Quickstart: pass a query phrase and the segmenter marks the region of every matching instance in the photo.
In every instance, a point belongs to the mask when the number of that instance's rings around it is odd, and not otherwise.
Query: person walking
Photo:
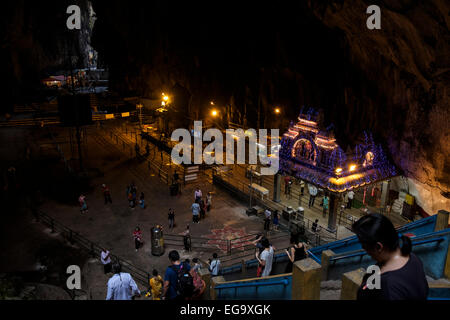
[[[385,216],[377,213],[373,213],[362,217],[352,225],[352,230],[356,235],[364,250],[375,260],[380,272],[379,288],[371,288],[367,282],[373,273],[368,273],[364,276],[360,287],[357,294],[357,300],[423,300],[427,300],[429,289],[428,283],[421,260],[412,252],[412,243],[410,238],[405,235],[399,236],[391,221]]]
[[[106,186],[106,184],[103,184],[102,187],[102,191],[104,196],[105,204],[105,205],[109,203],[113,204],[112,203],[112,201],[109,187]]]
[[[300,196],[303,196],[304,194],[305,182],[302,180],[301,179],[300,185],[301,193],[300,191]]]
[[[202,192],[199,187],[197,187],[194,193],[195,201],[197,201],[202,198]]]
[[[193,203],[191,207],[192,212],[193,216],[193,223],[199,223],[199,219],[200,209],[201,211],[200,206],[198,202],[200,200],[195,200],[197,201]]]
[[[288,258],[289,259],[285,269],[285,273],[291,273],[293,270],[293,264],[297,261],[304,259],[308,256],[306,245],[306,244],[298,240],[298,237],[294,235],[291,235],[290,241],[292,246],[288,249],[290,250],[285,250],[286,253]]]
[[[275,231],[278,231],[279,219],[279,211],[277,210],[276,209],[273,215],[273,227]]]
[[[269,276],[272,270],[272,266],[274,251],[273,247],[270,244],[269,240],[266,238],[262,240],[262,245],[264,249],[260,255],[257,254],[255,255],[260,265],[264,267],[264,269],[262,272],[261,277],[265,277]]]
[[[262,242],[265,238],[263,235],[258,235],[254,241],[252,243],[255,245],[256,249],[255,254],[260,255],[264,249]],[[261,277],[262,272],[264,268],[260,263],[258,263],[256,277]]]
[[[347,205],[347,209],[351,209],[352,207],[354,195],[354,192],[353,191],[349,191],[347,194],[348,200]]]
[[[139,227],[136,227],[133,233],[133,237],[135,242],[135,247],[136,253],[138,250],[142,245],[143,244],[142,239],[142,232]]]
[[[206,199],[206,207],[208,213],[211,209],[212,203],[212,192],[208,192]]]
[[[291,180],[290,176],[286,175],[288,176],[285,176],[284,180],[285,186],[285,195],[288,195],[289,191],[289,188]]]
[[[323,198],[323,216],[325,219],[329,206],[329,199],[326,193]]]
[[[141,192],[139,203],[141,208],[144,209],[145,209],[145,197],[144,192]]]
[[[190,234],[189,225],[187,225],[186,229],[183,234],[183,238],[184,250],[188,252],[192,251],[191,250],[191,239]]]
[[[192,261],[194,264],[192,268],[195,272],[199,272],[199,270],[200,270],[202,266],[197,257],[194,257]]]
[[[162,296],[163,287],[164,283],[163,278],[159,275],[157,270],[155,268],[152,273],[152,277],[149,282],[151,290],[152,298],[152,300],[161,300]]]
[[[110,256],[110,252],[104,248],[102,248],[101,257],[101,263],[103,264],[104,268],[104,274],[110,273],[112,269],[112,265]]]
[[[173,209],[171,207],[169,210],[168,216],[169,226],[169,230],[173,229],[175,224],[175,213]]]
[[[132,204],[133,204],[132,208],[134,209],[136,204],[137,196],[137,191],[136,187],[133,186],[132,189]]]
[[[206,206],[204,201],[202,200],[204,199],[200,199],[199,201],[200,211],[200,218],[201,220],[205,218],[206,210]]]
[[[266,208],[265,213],[264,226],[264,230],[267,234],[270,230],[271,215],[272,215],[270,210]]]
[[[317,218],[314,223],[313,221],[313,223],[311,229],[314,233],[316,233],[318,228],[318,224],[319,220]]]
[[[107,286],[107,295],[106,300],[133,300],[135,296],[140,296],[140,291],[137,286],[135,282],[129,273],[121,273],[121,265],[118,263],[114,263],[112,266],[112,270],[114,274],[109,280]]]
[[[78,200],[80,205],[80,210],[82,214],[87,213],[88,213],[88,208],[86,200],[86,197],[82,194],[81,194]]]
[[[310,196],[309,201],[309,208],[310,208],[314,206],[315,198],[317,195],[318,191],[316,187],[312,185],[308,185],[309,192]]]
[[[168,255],[171,265],[167,267],[164,278],[164,287],[162,296],[164,300],[182,301],[192,295],[194,289],[192,277],[189,273],[190,269],[189,265],[182,263],[181,264],[179,252],[173,249]],[[181,284],[180,278],[191,281],[184,281]]]
[[[212,260],[210,259],[208,259],[208,270],[210,271],[211,275],[211,277],[215,277],[219,275],[220,271],[220,265],[221,263],[218,257],[217,253],[213,253]]]

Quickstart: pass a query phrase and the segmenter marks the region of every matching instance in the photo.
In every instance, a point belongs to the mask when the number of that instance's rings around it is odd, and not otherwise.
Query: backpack
[[[192,296],[194,292],[194,289],[193,278],[185,266],[183,262],[179,267],[178,271],[175,266],[171,266],[172,270],[177,273],[177,281],[175,287],[177,295],[184,298],[188,298]]]

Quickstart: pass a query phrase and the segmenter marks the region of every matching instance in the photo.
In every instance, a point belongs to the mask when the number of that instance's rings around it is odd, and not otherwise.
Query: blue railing
[[[362,256],[367,255],[367,252],[363,250],[359,250],[358,252],[350,254],[346,254],[339,256],[334,256],[329,259],[329,261],[335,261],[353,257]],[[412,241],[412,245],[414,246],[428,243],[444,241],[447,238],[443,237],[436,237],[438,238],[434,238],[420,241]]]
[[[285,279],[283,280],[270,281],[262,282],[256,282],[258,283],[252,282],[237,283],[223,284],[219,285],[214,288],[220,290],[223,289],[231,288],[246,287],[252,287],[256,286],[256,287],[260,286],[277,285],[281,285],[287,286],[289,283],[289,281]]]
[[[214,289],[217,293],[216,297],[220,300],[222,299],[226,300],[241,299],[272,299],[287,300],[291,299],[292,282],[292,278],[290,274],[286,274],[267,278],[256,278],[243,281],[233,282],[218,284]]]

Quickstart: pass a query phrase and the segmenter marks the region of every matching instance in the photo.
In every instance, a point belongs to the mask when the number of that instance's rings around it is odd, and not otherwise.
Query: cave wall
[[[450,209],[450,200],[442,194],[448,192],[450,183],[450,120],[449,93],[450,83],[450,36],[449,32],[450,18],[450,2],[438,0],[424,1],[378,1],[382,13],[381,30],[369,30],[365,28],[366,16],[360,14],[374,1],[363,1],[337,1],[332,4],[327,1],[309,1],[309,7],[318,19],[331,29],[336,28],[343,31],[351,63],[363,72],[366,80],[376,84],[378,94],[385,98],[384,103],[380,103],[369,94],[363,102],[368,114],[364,121],[386,142],[394,161],[403,171],[408,180],[400,187],[415,195],[419,204],[427,213],[432,214],[441,209]],[[346,103],[349,121],[362,120],[359,110]],[[354,96],[350,99],[359,99],[358,95]]]
[[[13,103],[24,103],[27,96],[34,96],[30,99],[36,99],[35,95],[40,79],[59,71],[66,71],[70,69],[69,56],[76,56],[72,64],[74,68],[84,68],[87,64],[90,39],[93,26],[89,0],[45,0],[39,1],[15,0],[2,2],[2,8],[0,12],[0,35],[3,43],[0,49],[0,71],[7,84],[0,86],[3,99],[1,107],[2,111],[11,111]],[[71,31],[66,28],[66,21],[69,16],[66,12],[68,6],[74,4],[80,6],[81,11],[82,31]]]
[[[1,87],[5,94],[2,109],[14,98],[20,98],[36,85],[46,70],[66,68],[68,51],[77,54],[82,62],[90,41],[110,70],[110,88],[125,95],[136,94],[152,99],[159,99],[161,92],[175,93],[177,117],[172,121],[175,126],[189,127],[192,115],[207,117],[211,99],[221,112],[232,110],[231,121],[254,127],[286,127],[289,121],[296,118],[302,106],[319,109],[321,125],[328,127],[333,124],[338,142],[344,150],[353,145],[364,130],[372,131],[376,140],[384,144],[395,163],[409,180],[406,186],[418,199],[418,203],[430,214],[450,207],[449,199],[441,195],[449,190],[450,181],[449,106],[449,43],[450,3],[443,0],[337,1],[311,0],[264,3],[253,1],[229,1],[225,3],[149,1],[95,0],[91,3],[97,16],[91,40],[92,22],[89,18],[89,2],[85,0],[59,0],[31,1],[19,0],[6,2],[1,13],[1,35],[4,40],[1,48],[2,72],[9,80],[7,86]],[[68,4],[78,4],[83,10],[83,31],[76,34],[65,29]],[[382,30],[366,29],[366,7],[375,3],[382,8]],[[281,106],[281,118],[273,114],[274,106]]]
[[[419,204],[429,215],[450,207],[450,201],[441,194],[447,192],[450,184],[449,101],[449,3],[445,1],[374,1],[382,8],[382,30],[370,30],[366,28],[366,8],[374,2],[358,1],[304,1],[289,3],[264,4],[251,2],[246,6],[232,2],[212,7],[202,3],[169,4],[158,1],[134,6],[119,1],[97,2],[93,4],[99,20],[94,32],[94,44],[111,67],[111,86],[124,93],[132,92],[156,98],[162,90],[167,92],[176,85],[185,89],[188,93],[183,109],[186,115],[198,112],[205,115],[210,100],[230,107],[233,113],[231,121],[240,123],[247,120],[249,126],[258,127],[285,126],[289,120],[295,119],[303,105],[319,109],[322,124],[326,126],[333,124],[338,142],[344,149],[354,144],[364,130],[371,130],[390,152],[392,159],[408,178],[408,185],[403,186],[416,196]],[[275,105],[282,106],[284,121],[280,122],[271,111]]]

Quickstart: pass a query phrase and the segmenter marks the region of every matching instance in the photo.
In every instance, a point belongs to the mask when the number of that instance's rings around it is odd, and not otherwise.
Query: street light
[[[218,111],[216,110],[212,110],[211,114],[213,117],[217,117],[218,115]]]
[[[276,109],[274,110],[276,114],[280,114],[281,112],[280,108],[276,107],[278,108],[274,108]]]

